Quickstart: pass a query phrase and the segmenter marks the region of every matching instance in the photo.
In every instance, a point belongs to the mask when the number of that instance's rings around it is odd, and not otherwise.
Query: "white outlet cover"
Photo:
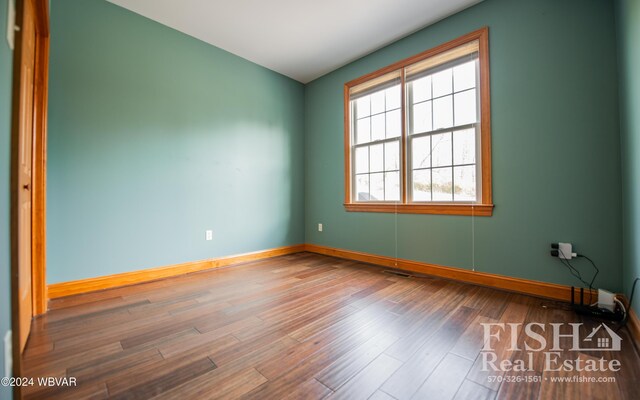
[[[321,232],[323,231],[323,225],[324,224],[320,223],[318,225],[318,231]]]
[[[10,330],[5,333],[4,339],[4,377],[12,377],[12,331]]]
[[[615,295],[612,293],[602,289],[598,289],[598,307],[606,309],[614,313],[615,307]]]
[[[205,237],[207,241],[209,241],[213,239],[213,231],[211,230],[206,230]]]
[[[15,0],[8,0],[7,23],[7,39],[10,49],[12,50],[14,49],[15,31]]]
[[[558,258],[563,259],[571,260],[573,256],[572,257],[573,252],[571,243],[561,243],[563,242],[558,243],[559,247],[559,249],[558,247],[559,253]]]

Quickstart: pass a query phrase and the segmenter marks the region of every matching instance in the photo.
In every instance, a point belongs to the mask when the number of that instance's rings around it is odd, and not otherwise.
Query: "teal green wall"
[[[6,39],[6,12],[8,5],[7,0],[0,0],[0,134],[0,360],[3,360],[0,366],[0,376],[4,370],[4,337],[6,332],[11,329],[10,270],[10,241],[9,237],[10,227],[10,144],[12,80],[12,62],[13,54]],[[7,399],[12,395],[9,389],[0,385],[0,399]]]
[[[640,0],[620,0],[616,2],[620,77],[620,104],[623,192],[623,253],[624,257],[623,282],[625,293],[629,296],[631,289],[631,285],[634,279],[640,276],[640,75]],[[640,285],[635,295],[634,307],[636,312],[640,312]]]
[[[302,84],[102,0],[58,0],[52,1],[49,118],[47,248],[49,283],[73,280],[296,244],[304,242],[304,89]],[[205,229],[214,230],[214,241],[205,241]]]
[[[52,283],[238,253],[303,242],[307,242],[440,264],[564,284],[579,284],[558,261],[547,255],[550,241],[570,241],[597,262],[602,272],[596,284],[614,291],[622,289],[622,230],[619,121],[614,4],[604,0],[487,0],[303,86],[280,75],[101,0],[80,1],[55,0],[52,7],[52,47],[49,128],[48,281]],[[484,218],[445,216],[348,213],[343,210],[342,91],[344,82],[484,26],[490,26],[492,93],[494,217]],[[205,242],[203,230],[213,228],[215,241]],[[586,278],[591,275],[590,265],[576,261]],[[324,233],[317,232],[317,223],[324,223]]]
[[[476,270],[563,284],[579,284],[559,262],[548,255],[549,243],[556,241],[568,241],[597,262],[602,272],[595,284],[613,290],[621,290],[621,191],[616,49],[613,2],[601,0],[487,0],[311,82],[305,88],[306,128],[306,242],[469,269],[475,261]],[[347,213],[343,207],[343,83],[484,26],[490,27],[490,42],[494,213],[492,217],[481,217]],[[590,266],[581,260],[575,262],[585,276],[592,276]],[[324,223],[324,232],[316,231],[319,222]]]

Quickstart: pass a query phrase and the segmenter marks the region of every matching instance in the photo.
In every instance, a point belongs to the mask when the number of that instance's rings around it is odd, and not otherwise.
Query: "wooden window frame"
[[[355,212],[374,212],[393,213],[492,216],[494,205],[492,200],[491,125],[489,52],[488,27],[484,27],[438,46],[380,69],[344,84],[344,189],[345,193],[344,204],[346,211]],[[352,196],[351,123],[350,89],[356,86],[398,70],[402,70],[411,65],[474,41],[478,42],[480,117],[481,191],[481,197],[477,203],[431,202],[409,203],[408,198],[407,136],[406,117],[405,74],[401,73],[401,108],[402,112],[401,153],[401,201],[396,203],[388,202],[354,202]]]

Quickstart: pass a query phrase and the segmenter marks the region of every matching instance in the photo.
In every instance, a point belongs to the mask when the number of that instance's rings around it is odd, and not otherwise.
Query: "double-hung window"
[[[488,29],[484,28],[345,84],[345,207],[350,211],[389,212],[469,215],[487,216],[492,214],[489,77],[488,44]]]

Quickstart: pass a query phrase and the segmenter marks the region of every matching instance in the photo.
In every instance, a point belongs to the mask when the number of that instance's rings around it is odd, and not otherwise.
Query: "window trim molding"
[[[493,212],[492,189],[491,132],[490,80],[488,27],[484,27],[425,51],[392,64],[348,82],[344,84],[344,204],[346,211],[355,212],[373,212],[458,215],[491,216]],[[452,49],[476,40],[479,44],[479,52],[478,59],[480,69],[479,80],[480,102],[480,127],[482,174],[481,179],[482,190],[480,202],[471,204],[459,203],[408,203],[407,195],[406,118],[404,114],[402,119],[401,150],[402,155],[401,178],[402,184],[401,202],[395,203],[353,202],[351,194],[352,187],[351,172],[352,165],[351,150],[350,88]],[[401,109],[406,113],[405,94],[405,74],[401,74]]]

